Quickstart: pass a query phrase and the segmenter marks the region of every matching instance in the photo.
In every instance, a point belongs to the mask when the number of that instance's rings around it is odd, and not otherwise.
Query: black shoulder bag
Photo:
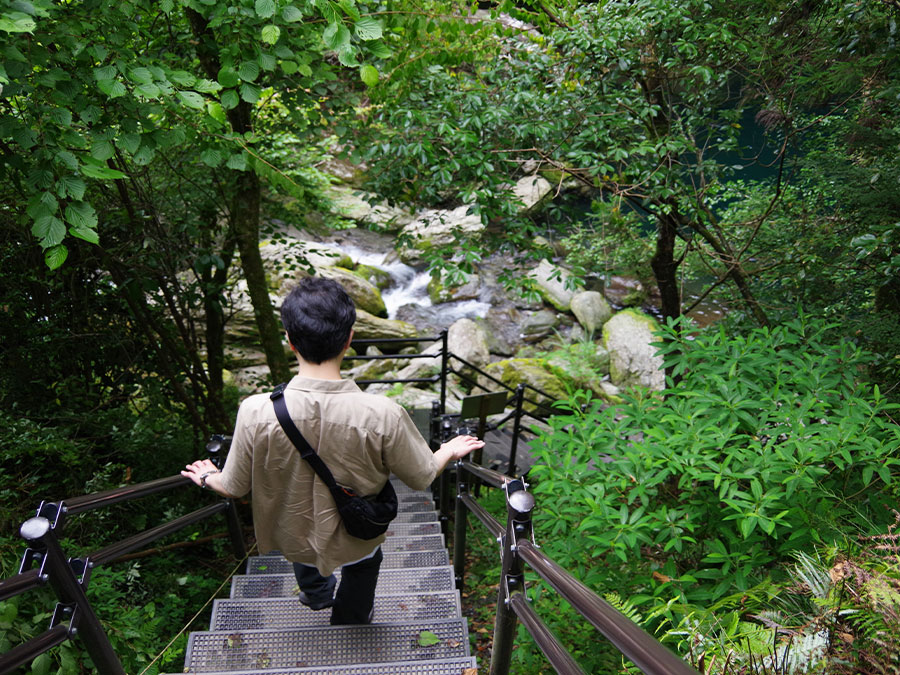
[[[283,394],[285,384],[280,384],[270,396],[273,402],[277,418],[285,433],[298,450],[302,458],[306,460],[329,489],[335,501],[339,514],[348,533],[354,537],[366,540],[373,539],[384,533],[398,513],[398,498],[392,485],[389,480],[377,496],[362,497],[351,489],[338,485],[329,469],[299,431],[289,415]]]

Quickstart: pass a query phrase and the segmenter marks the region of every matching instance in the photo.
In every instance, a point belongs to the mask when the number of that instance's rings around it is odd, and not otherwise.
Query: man
[[[473,436],[456,436],[433,454],[404,409],[386,397],[363,393],[353,381],[341,379],[340,364],[351,342],[356,312],[352,301],[338,282],[318,277],[305,278],[283,301],[281,315],[286,334],[298,361],[298,373],[285,388],[284,398],[294,423],[333,474],[337,483],[364,495],[377,495],[392,473],[413,489],[425,489],[451,460],[458,460],[484,444]],[[249,396],[239,408],[231,449],[221,474],[208,459],[188,464],[182,475],[227,497],[240,497],[252,490],[252,507],[259,551],[279,550],[293,564],[300,591],[300,601],[315,610],[333,606],[332,625],[371,623],[383,536],[369,541],[354,538],[345,531],[329,490],[295,448],[279,425],[268,393]],[[335,596],[334,568],[342,566],[341,583]]]

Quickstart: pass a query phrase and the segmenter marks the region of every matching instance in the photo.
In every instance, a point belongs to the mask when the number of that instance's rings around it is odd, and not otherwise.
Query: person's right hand
[[[457,436],[442,444],[442,449],[448,450],[451,454],[453,459],[457,460],[461,459],[473,451],[484,446],[484,441],[480,440],[473,436],[465,435],[461,436]]]

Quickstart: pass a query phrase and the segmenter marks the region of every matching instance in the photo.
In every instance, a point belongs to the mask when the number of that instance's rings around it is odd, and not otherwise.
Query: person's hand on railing
[[[181,475],[191,479],[197,485],[203,488],[208,488],[227,498],[232,498],[234,497],[222,488],[221,477],[221,471],[208,459],[194,461],[192,464],[186,465],[186,470],[181,471]]]
[[[449,462],[461,459],[472,452],[484,446],[484,442],[473,436],[467,435],[461,435],[444,442],[434,454],[434,460],[438,467],[438,474],[442,471]]]

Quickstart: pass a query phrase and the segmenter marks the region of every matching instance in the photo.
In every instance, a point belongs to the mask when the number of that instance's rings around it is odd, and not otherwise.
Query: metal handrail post
[[[85,594],[85,590],[71,569],[47,519],[35,516],[21,525],[20,534],[32,548],[44,550],[43,571],[49,575],[48,581],[63,604],[73,604],[76,608],[68,635],[73,636],[77,632],[81,637],[97,671],[106,675],[126,675],[124,670]],[[86,566],[90,567],[90,562],[86,561]]]
[[[446,329],[441,332],[442,348],[441,352],[442,356],[441,375],[441,394],[440,398],[441,414],[446,414],[446,408],[447,380],[449,368],[448,331]]]
[[[494,630],[490,675],[507,675],[509,671],[517,622],[517,616],[511,605],[511,597],[516,594],[524,594],[524,567],[518,553],[517,541],[530,540],[532,536],[532,514],[535,504],[534,497],[524,489],[524,483],[518,480],[509,482],[506,486],[507,498],[507,522],[506,531],[501,540],[502,562]]]
[[[242,526],[237,509],[237,505],[235,499],[226,499],[226,503],[225,516],[230,540],[235,557],[239,559],[243,558],[246,553],[246,543],[244,538]]]
[[[455,509],[453,562],[456,587],[462,593],[464,582],[466,537],[467,515],[468,511],[462,499],[463,495],[468,495],[469,489],[468,473],[460,467],[460,462],[456,462],[457,490]]]
[[[515,408],[513,432],[513,437],[511,443],[509,456],[508,460],[507,475],[514,476],[516,471],[516,463],[517,449],[519,438],[521,431],[521,422],[524,400],[524,396],[525,384],[519,384],[516,389],[515,398]]]

